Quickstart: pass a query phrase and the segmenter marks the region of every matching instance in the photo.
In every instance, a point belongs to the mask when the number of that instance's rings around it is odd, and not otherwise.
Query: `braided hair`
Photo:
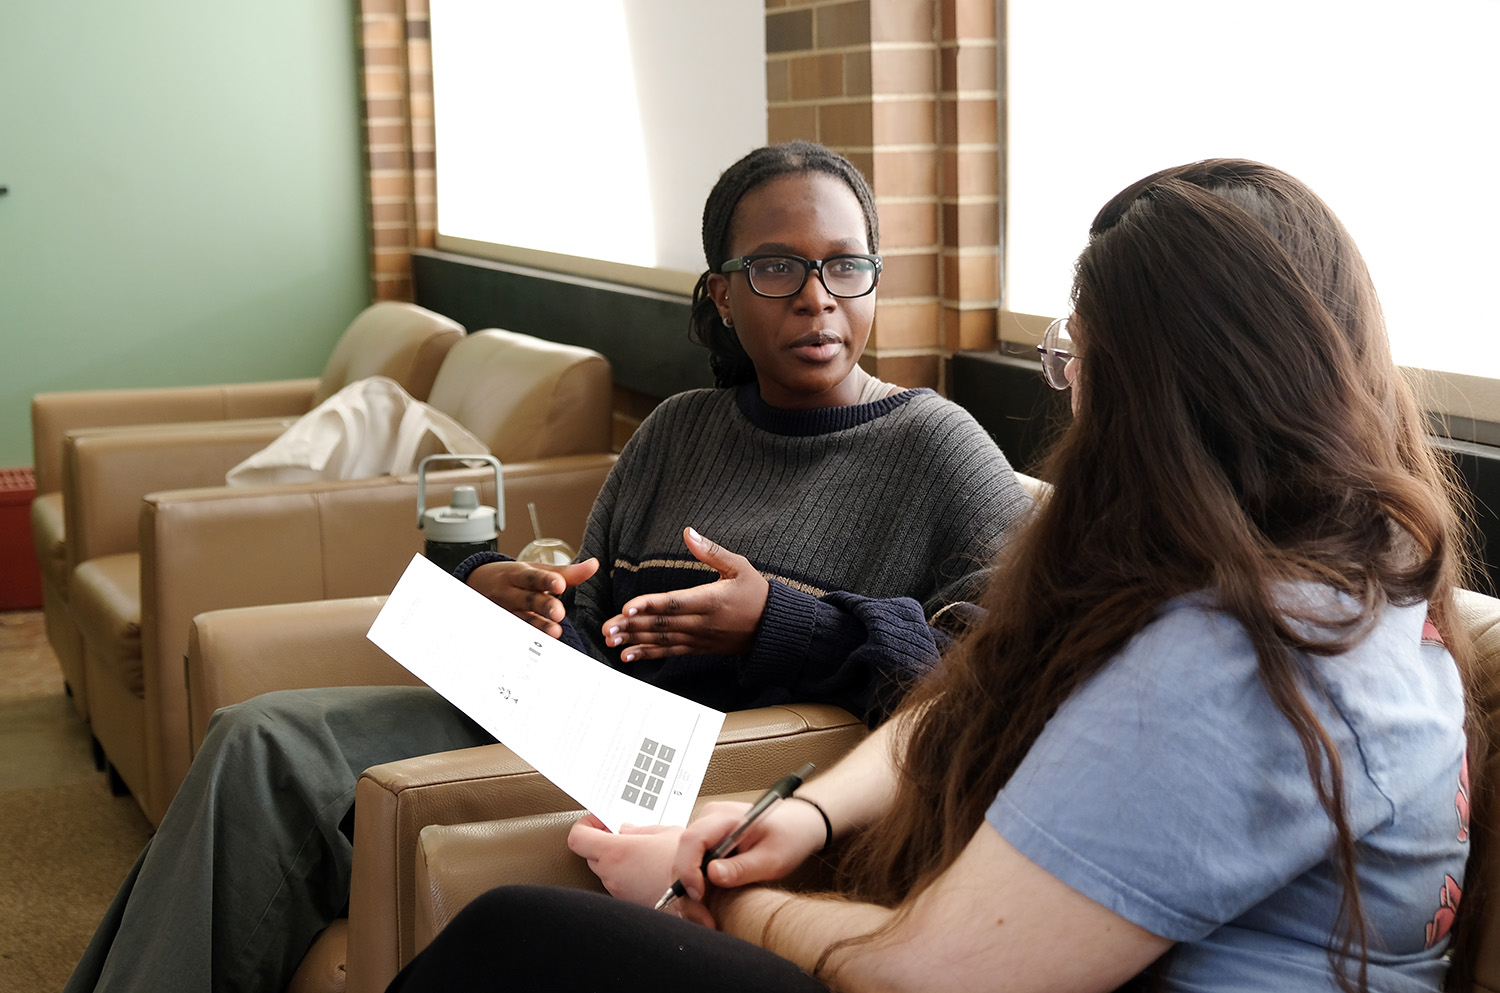
[[[879,251],[879,228],[873,192],[862,173],[846,159],[818,143],[800,140],[755,149],[723,172],[705,202],[702,225],[703,250],[708,267],[693,289],[688,339],[708,348],[716,385],[723,388],[756,380],[755,369],[733,329],[725,325],[708,290],[708,280],[728,259],[734,212],[745,195],[765,183],[781,176],[820,172],[841,180],[855,195],[864,216],[869,252]]]

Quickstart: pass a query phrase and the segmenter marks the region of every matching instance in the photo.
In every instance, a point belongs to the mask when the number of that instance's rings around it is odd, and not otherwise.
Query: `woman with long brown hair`
[[[1076,268],[1072,316],[1050,328],[1042,350],[1049,381],[1071,390],[1075,418],[1043,469],[1055,490],[996,569],[984,619],[892,719],[843,762],[778,807],[734,856],[698,866],[744,807],[717,804],[684,832],[672,867],[641,868],[654,886],[678,876],[689,890],[680,913],[742,940],[585,895],[516,887],[489,893],[396,982],[404,990],[500,971],[515,988],[635,988],[612,957],[633,948],[640,983],[709,980],[719,989],[1112,990],[1139,977],[1171,990],[1438,990],[1467,858],[1468,770],[1481,768],[1483,739],[1465,731],[1469,652],[1453,614],[1453,589],[1462,581],[1462,524],[1443,471],[1424,444],[1420,415],[1390,356],[1376,298],[1361,257],[1339,220],[1301,182],[1257,162],[1215,159],[1162,171],[1126,188],[1098,213]],[[837,895],[797,895],[750,883],[780,878],[836,837],[855,836]],[[565,962],[547,950],[595,934],[594,952]]]

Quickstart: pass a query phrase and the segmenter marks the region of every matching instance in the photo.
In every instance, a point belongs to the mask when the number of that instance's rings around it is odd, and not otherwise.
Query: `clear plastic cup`
[[[526,545],[517,557],[517,561],[548,565],[565,566],[571,563],[576,555],[574,551],[564,540],[553,538],[537,538]]]

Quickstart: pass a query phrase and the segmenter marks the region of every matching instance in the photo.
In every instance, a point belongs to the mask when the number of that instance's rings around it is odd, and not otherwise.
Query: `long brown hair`
[[[1342,654],[1362,637],[1385,605],[1426,602],[1468,682],[1469,649],[1453,611],[1452,589],[1464,579],[1463,527],[1446,472],[1425,444],[1419,411],[1391,358],[1376,297],[1361,257],[1342,224],[1310,189],[1276,169],[1243,160],[1211,160],[1166,170],[1127,187],[1098,213],[1076,268],[1073,309],[1081,347],[1079,413],[1041,470],[1055,488],[998,567],[984,604],[989,614],[897,715],[912,725],[896,800],[884,824],[862,834],[844,882],[847,895],[900,907],[956,860],[1049,718],[1172,598],[1206,589],[1242,625],[1255,646],[1261,682],[1300,740],[1312,783],[1337,835],[1332,851],[1344,897],[1331,955],[1344,989],[1365,989],[1368,945],[1356,872],[1356,841],[1347,824],[1342,757],[1300,689],[1299,657]],[[1351,597],[1360,613],[1335,625],[1332,640],[1312,642],[1275,593],[1288,580],[1325,584]]]

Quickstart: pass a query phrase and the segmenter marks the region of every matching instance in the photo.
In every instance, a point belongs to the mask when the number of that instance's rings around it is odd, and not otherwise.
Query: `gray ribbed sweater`
[[[929,390],[910,390],[867,404],[792,412],[766,406],[753,383],[736,389],[695,390],[669,398],[650,415],[626,446],[591,512],[580,557],[598,556],[602,569],[573,593],[563,640],[624,671],[721,710],[797,701],[837,703],[874,722],[893,703],[897,690],[937,662],[938,640],[925,619],[947,603],[975,598],[1006,527],[1031,505],[1003,454],[967,412]],[[728,550],[744,555],[773,582],[756,645],[749,656],[686,656],[626,664],[603,642],[600,625],[633,596],[711,583],[718,575],[690,555],[680,535],[688,525]],[[484,559],[476,557],[459,569],[461,578]]]

